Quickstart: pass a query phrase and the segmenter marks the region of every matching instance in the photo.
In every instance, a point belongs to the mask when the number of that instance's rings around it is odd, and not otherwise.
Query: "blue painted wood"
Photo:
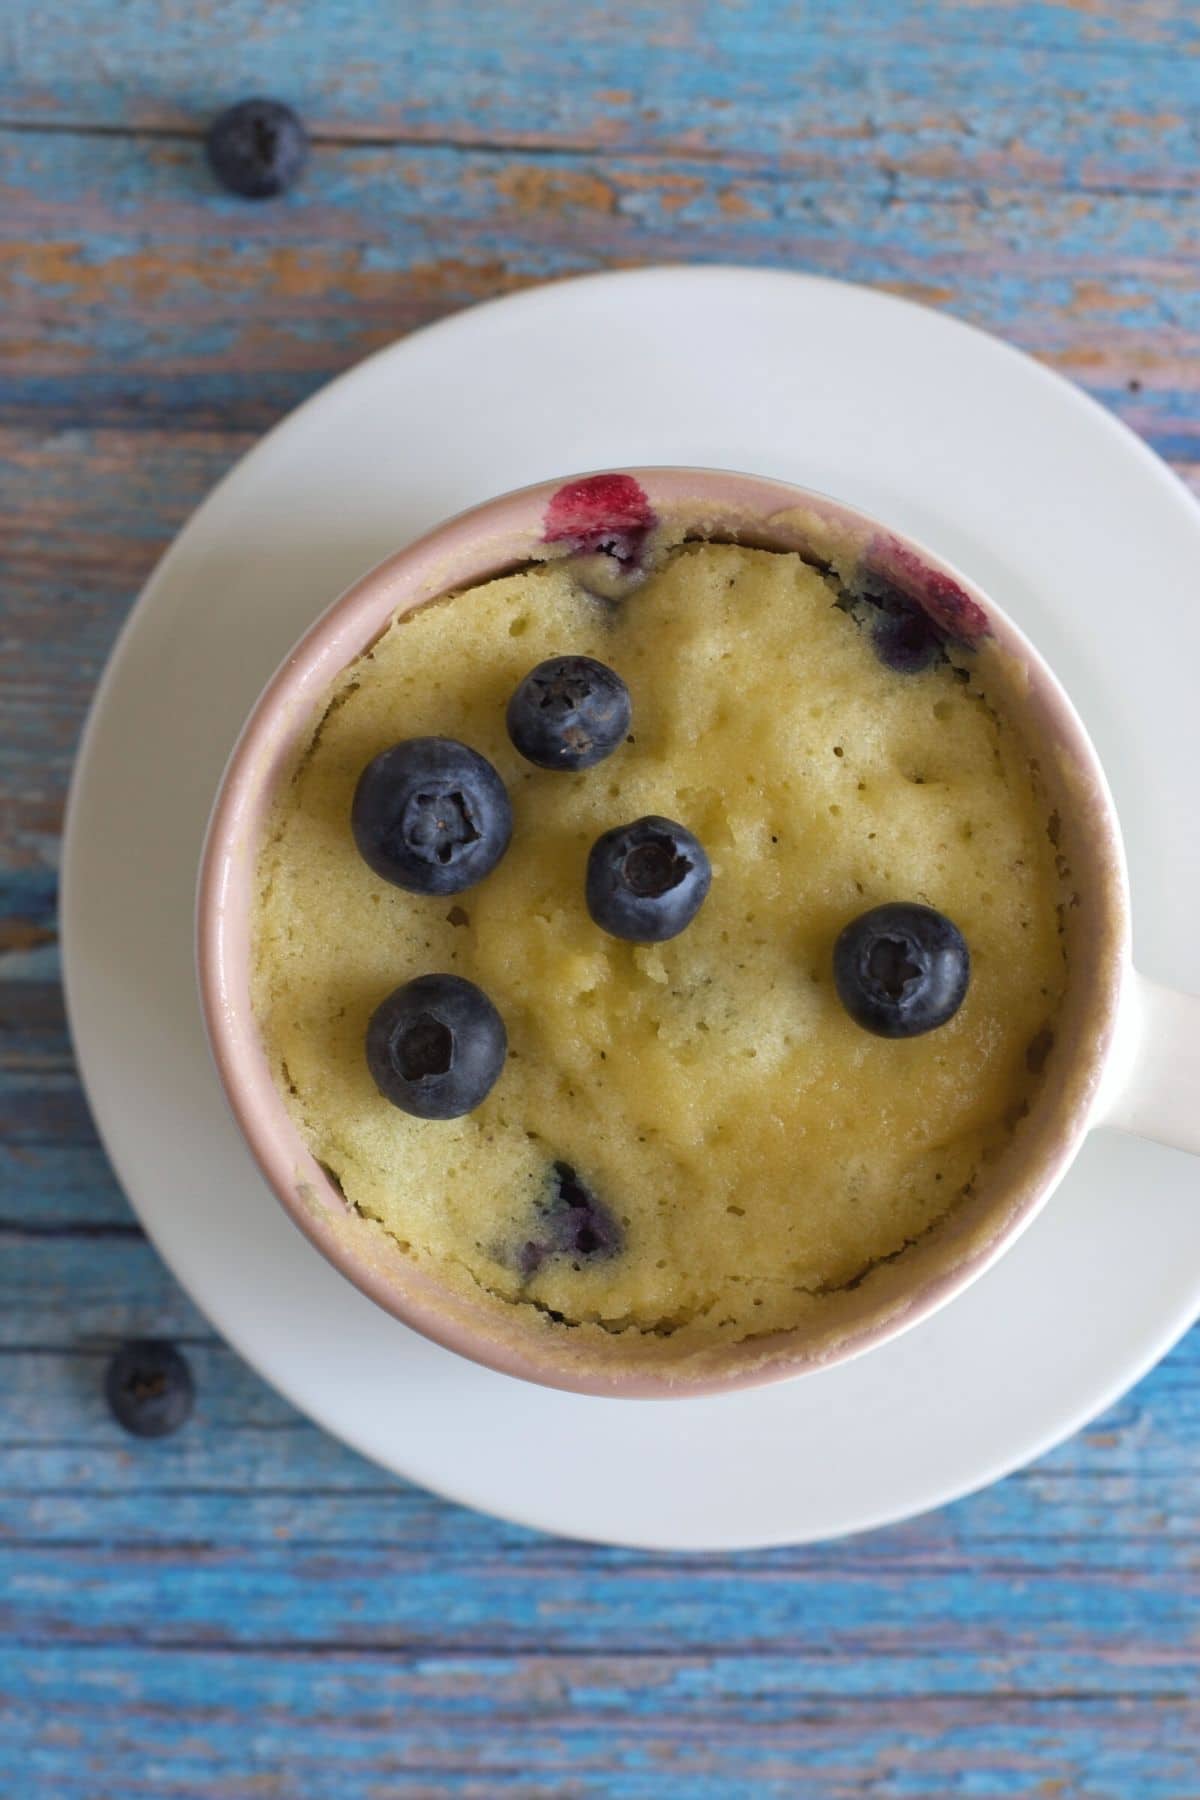
[[[561,1544],[444,1504],[366,1464],[300,1418],[216,1339],[145,1242],[100,1152],[74,1073],[57,984],[56,873],[62,802],[84,706],[133,595],[189,510],[264,425],[360,354],[463,303],[573,270],[683,258],[799,266],[880,283],[998,330],[1090,387],[1200,488],[1200,207],[1194,178],[1200,73],[1200,14],[1188,3],[774,0],[664,8],[642,0],[497,0],[400,8],[369,0],[175,7],[160,0],[10,0],[0,23],[0,1454],[0,1792],[41,1800],[369,1800],[423,1795],[805,1800],[1187,1800],[1199,1794],[1200,1341],[1189,1339],[1118,1408],[1040,1464],[946,1511],[864,1539],[807,1550],[684,1560]],[[300,104],[317,142],[305,183],[279,205],[247,208],[214,190],[198,148],[206,117],[252,87]],[[132,1332],[166,1332],[185,1344],[199,1380],[196,1416],[175,1439],[137,1445],[109,1420],[99,1391],[108,1348]]]

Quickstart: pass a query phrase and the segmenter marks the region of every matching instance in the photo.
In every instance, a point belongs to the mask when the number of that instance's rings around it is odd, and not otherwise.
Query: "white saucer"
[[[118,1174],[154,1242],[191,1295],[244,1357],[315,1420],[388,1468],[470,1505],[558,1533],[637,1546],[723,1549],[807,1541],[900,1519],[995,1479],[1077,1429],[1161,1357],[1200,1311],[1200,1165],[1181,1155],[1106,1133],[1093,1138],[1046,1213],[989,1275],[937,1317],[852,1364],[779,1387],[714,1399],[652,1403],[573,1398],[483,1371],[411,1335],[326,1266],[275,1205],[227,1116],[202,1036],[191,963],[193,886],[205,819],[227,752],[260,687],[299,632],[354,575],[443,516],[501,490],[571,471],[652,462],[740,468],[828,490],[923,538],[973,575],[1029,631],[1065,680],[1101,748],[1128,829],[1139,961],[1146,973],[1200,990],[1200,831],[1195,830],[1196,672],[1200,665],[1200,508],[1143,445],[1078,391],[1018,353],[952,320],[871,291],[784,273],[668,268],[570,281],[479,307],[386,349],[329,386],[268,436],[216,490],[178,538],[141,597],[104,676],[83,743],[67,822],[62,910],[69,1012],[91,1103]]]

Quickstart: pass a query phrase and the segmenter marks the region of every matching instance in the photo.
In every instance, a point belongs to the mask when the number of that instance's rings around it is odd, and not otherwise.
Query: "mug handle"
[[[1130,970],[1122,1000],[1121,1035],[1124,1041],[1123,1067],[1099,1122],[1174,1147],[1200,1155],[1200,998],[1167,988]]]

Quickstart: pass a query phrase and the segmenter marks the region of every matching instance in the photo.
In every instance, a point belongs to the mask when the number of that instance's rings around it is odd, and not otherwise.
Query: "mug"
[[[1001,1255],[1046,1203],[1093,1127],[1114,1126],[1200,1153],[1200,1001],[1147,982],[1131,965],[1127,877],[1118,819],[1097,755],[1069,699],[1036,650],[987,595],[926,547],[830,497],[765,478],[701,469],[652,468],[555,480],[486,502],[446,522],[360,578],[307,632],[263,691],[234,749],[217,794],[202,859],[198,895],[198,973],[203,1014],[221,1083],[245,1140],[283,1207],[324,1256],[370,1297],[404,1323],[454,1351],[512,1375],[582,1393],[635,1397],[691,1395],[751,1386],[828,1366],[884,1342],[946,1303]],[[530,1329],[515,1306],[444,1287],[352,1209],[309,1151],[277,1090],[258,1034],[250,998],[255,861],[273,802],[333,682],[401,612],[565,549],[589,549],[602,560],[651,518],[672,534],[791,551],[843,575],[867,569],[891,583],[953,637],[982,641],[1005,660],[1005,690],[1021,694],[1022,722],[1060,821],[1060,848],[1072,873],[1072,903],[1064,916],[1070,976],[1046,1075],[1003,1163],[925,1239],[824,1300],[813,1322],[766,1337],[673,1355],[670,1342],[585,1344],[567,1327]]]

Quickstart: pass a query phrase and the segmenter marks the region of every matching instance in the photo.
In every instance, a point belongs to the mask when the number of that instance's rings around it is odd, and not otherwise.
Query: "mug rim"
[[[248,972],[253,864],[267,815],[296,741],[310,724],[317,700],[398,613],[528,562],[546,506],[564,487],[611,471],[567,475],[502,494],[452,516],[367,570],[327,607],[301,636],[264,688],[245,721],[218,785],[202,852],[196,902],[196,956],[202,1015],[222,1090],[251,1153],[288,1216],[336,1269],[392,1316],[444,1347],[502,1373],[578,1393],[636,1398],[688,1397],[753,1387],[851,1359],[907,1329],[940,1308],[985,1271],[1036,1217],[1070,1164],[1096,1115],[1131,960],[1128,881],[1118,816],[1098,755],[1066,691],[1033,644],[982,588],[919,540],[838,499],[792,483],[733,471],[666,465],[624,468],[660,512],[682,509],[695,524],[695,536],[720,538],[723,516],[778,530],[788,514],[888,546],[936,582],[940,578],[985,620],[988,633],[1024,666],[1040,712],[1064,746],[1099,835],[1096,850],[1109,917],[1097,957],[1108,971],[1089,1013],[1091,1054],[1071,1091],[1059,1140],[998,1225],[958,1260],[908,1289],[898,1284],[899,1303],[813,1352],[793,1327],[759,1360],[718,1353],[687,1366],[576,1368],[529,1337],[489,1335],[429,1277],[399,1283],[395,1258],[351,1229],[347,1209],[304,1143],[267,1066],[249,995]]]

